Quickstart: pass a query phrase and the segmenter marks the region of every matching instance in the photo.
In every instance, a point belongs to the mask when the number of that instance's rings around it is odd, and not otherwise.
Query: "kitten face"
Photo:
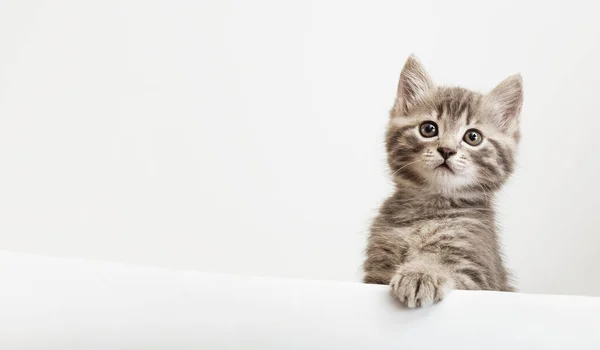
[[[484,95],[457,87],[438,87],[434,85],[421,65],[415,58],[411,57],[407,62],[401,75],[396,103],[391,113],[386,142],[388,157],[394,180],[398,185],[415,187],[422,190],[445,193],[470,192],[489,192],[498,189],[506,180],[514,169],[514,155],[519,138],[518,119],[522,101],[522,82],[519,76],[510,77],[488,94]]]

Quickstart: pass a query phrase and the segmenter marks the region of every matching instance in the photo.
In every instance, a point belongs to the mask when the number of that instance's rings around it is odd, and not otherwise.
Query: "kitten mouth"
[[[436,167],[436,169],[440,169],[440,170],[449,172],[453,174],[454,174],[454,172],[446,162],[443,163]]]

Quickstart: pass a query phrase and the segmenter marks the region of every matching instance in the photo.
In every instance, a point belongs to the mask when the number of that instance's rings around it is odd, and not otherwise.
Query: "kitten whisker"
[[[421,162],[421,160],[415,160],[417,161],[410,162],[401,167],[392,174],[392,178],[396,175],[403,169],[412,164],[419,162]]]

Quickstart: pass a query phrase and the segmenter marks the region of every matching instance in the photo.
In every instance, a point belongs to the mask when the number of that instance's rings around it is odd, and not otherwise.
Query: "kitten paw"
[[[390,280],[390,285],[392,289],[392,293],[405,305],[410,308],[428,306],[436,302],[440,301],[453,289],[454,285],[452,279],[445,274],[437,271],[426,272],[418,271],[400,271]]]

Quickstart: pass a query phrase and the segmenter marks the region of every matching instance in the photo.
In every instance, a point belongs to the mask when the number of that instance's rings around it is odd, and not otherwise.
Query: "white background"
[[[436,81],[486,91],[510,74],[522,72],[525,83],[525,103],[522,119],[523,136],[518,171],[498,201],[506,256],[524,292],[600,295],[600,253],[599,177],[600,81],[600,3],[591,1],[398,1],[388,2],[260,1],[4,1],[0,1],[0,249],[200,270],[316,279],[359,280],[368,225],[382,200],[390,193],[382,138],[401,66],[410,53],[417,53]]]

